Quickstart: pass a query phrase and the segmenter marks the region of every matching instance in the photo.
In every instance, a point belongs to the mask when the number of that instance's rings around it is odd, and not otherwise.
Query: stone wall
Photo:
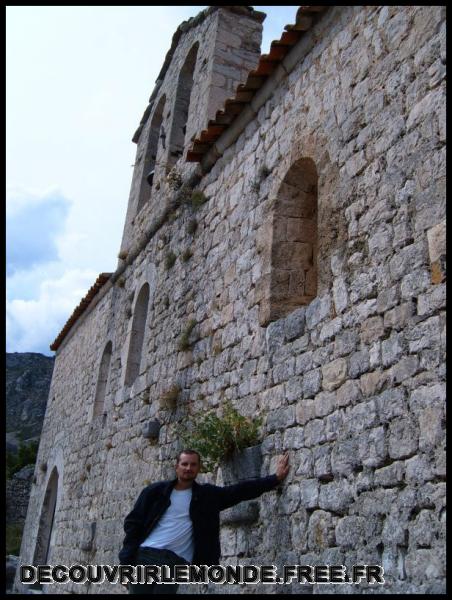
[[[14,474],[10,479],[6,481],[6,520],[8,524],[15,523],[24,524],[26,516],[34,468],[32,464],[24,467]]]
[[[142,488],[150,481],[171,477],[178,444],[176,425],[229,399],[242,414],[263,416],[262,475],[273,472],[280,452],[289,450],[291,469],[281,492],[269,492],[259,499],[259,521],[237,526],[229,523],[222,528],[222,564],[380,564],[385,570],[384,592],[417,593],[445,592],[445,169],[445,16],[443,7],[331,7],[301,42],[305,57],[279,85],[255,119],[198,184],[208,199],[197,211],[183,205],[160,228],[114,286],[106,286],[98,303],[79,320],[58,351],[38,460],[48,462],[32,492],[21,557],[24,564],[32,560],[42,501],[53,466],[59,470],[58,493],[50,562],[114,564],[123,539],[122,522]],[[260,317],[264,305],[271,297],[275,216],[285,176],[298,161],[308,158],[314,163],[317,175],[317,295],[312,301],[263,326]],[[136,300],[146,282],[150,291],[139,376],[131,386],[123,385]],[[105,403],[106,417],[91,418],[101,357],[108,341],[112,342],[111,368]],[[210,592],[279,593],[282,586],[256,585],[241,590],[211,586]],[[162,424],[157,443],[142,436],[143,425],[157,417]],[[293,583],[284,592],[344,592],[341,586],[305,588]],[[180,390],[175,408],[162,405],[162,396],[176,385]],[[179,350],[180,338],[194,319],[188,350]],[[86,589],[87,593],[126,591],[108,585]],[[173,192],[163,185],[158,200],[164,206]],[[221,481],[221,472],[200,476],[200,481]],[[170,250],[177,258],[172,267],[164,260]],[[361,584],[346,592],[376,591]],[[181,257],[188,248],[192,255],[187,261]],[[66,592],[81,590],[68,584]],[[196,232],[188,225],[196,219]]]

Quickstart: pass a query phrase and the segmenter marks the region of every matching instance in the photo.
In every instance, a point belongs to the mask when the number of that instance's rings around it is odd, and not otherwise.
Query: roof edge
[[[79,304],[74,310],[71,316],[66,323],[63,328],[50,346],[50,350],[55,351],[59,348],[61,344],[73,326],[80,317],[87,309],[93,299],[104,285],[110,280],[112,273],[100,273],[96,280]]]

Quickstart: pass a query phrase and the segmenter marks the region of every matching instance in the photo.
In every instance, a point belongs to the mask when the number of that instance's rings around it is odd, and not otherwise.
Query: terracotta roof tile
[[[235,96],[226,100],[222,109],[217,112],[215,118],[209,121],[206,129],[193,139],[191,147],[187,151],[186,162],[201,162],[202,158],[224,131],[241,112],[263,85],[269,76],[275,71],[279,64],[301,38],[304,32],[310,29],[314,21],[313,16],[324,11],[328,6],[301,6],[298,10],[296,16],[296,22],[285,26],[285,30],[282,34],[280,39],[271,43],[269,54],[262,54],[256,69],[251,71],[248,75],[246,82],[237,86]]]
[[[77,320],[83,313],[89,305],[94,297],[110,278],[113,273],[101,273],[96,280],[93,286],[89,290],[86,295],[75,309],[72,314],[55,340],[50,346],[50,350],[55,351],[57,350],[68,333]]]

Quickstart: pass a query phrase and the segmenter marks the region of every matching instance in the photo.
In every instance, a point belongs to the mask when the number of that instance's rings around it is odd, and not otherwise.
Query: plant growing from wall
[[[192,209],[196,210],[204,204],[208,199],[204,194],[203,192],[199,190],[194,190],[191,196],[191,203]]]
[[[257,176],[251,184],[251,190],[256,193],[258,193],[260,189],[261,182],[269,176],[271,172],[266,165],[263,165],[259,168]]]
[[[192,249],[188,248],[183,252],[182,257],[183,262],[188,262],[193,255]]]
[[[193,330],[197,323],[195,319],[191,319],[187,325],[184,331],[183,331],[179,340],[178,348],[182,351],[189,350],[190,346],[189,338],[192,331]]]
[[[183,184],[181,188],[178,191],[175,199],[174,200],[176,206],[180,206],[184,204],[189,204],[191,201],[192,194],[193,192],[193,188],[187,184]]]
[[[259,428],[262,422],[262,418],[253,419],[243,416],[228,403],[223,409],[223,413],[220,417],[213,411],[200,418],[188,423],[179,434],[184,446],[197,450],[202,458],[204,469],[211,472],[222,462],[231,459],[235,453],[260,443]]]
[[[259,180],[261,181],[269,176],[271,172],[269,168],[265,165],[262,165],[259,170],[258,173]]]
[[[193,235],[196,232],[198,224],[196,220],[197,219],[190,219],[187,226],[187,232],[189,235]]]
[[[168,271],[174,265],[177,257],[174,252],[170,251],[166,254],[164,261],[165,267]]]
[[[181,391],[181,387],[177,384],[175,384],[161,394],[159,400],[160,406],[163,408],[174,408],[177,402],[177,400]]]
[[[182,186],[183,180],[182,182],[182,177],[178,170],[174,167],[168,174],[166,179],[171,190],[177,190]]]

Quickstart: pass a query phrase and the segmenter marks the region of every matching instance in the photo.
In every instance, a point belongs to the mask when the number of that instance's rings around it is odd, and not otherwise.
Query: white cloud
[[[36,298],[26,300],[18,298],[6,301],[6,351],[11,352],[39,352],[50,355],[49,345],[53,342],[76,307],[94,283],[99,273],[91,270],[74,269],[65,272],[60,277],[42,281]]]
[[[52,262],[58,259],[58,250],[56,244],[56,238],[62,231],[70,206],[69,201],[57,190],[52,190],[44,194],[37,194],[15,189],[7,191],[6,233],[7,275],[11,275],[19,270],[26,270],[40,264]]]

